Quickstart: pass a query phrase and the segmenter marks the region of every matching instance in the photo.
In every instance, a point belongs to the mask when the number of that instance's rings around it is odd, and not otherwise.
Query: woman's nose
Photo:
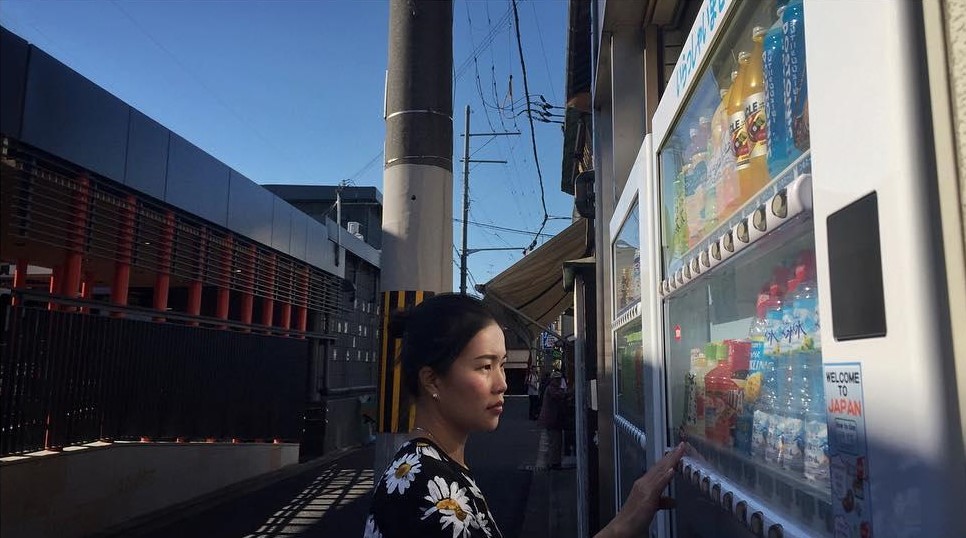
[[[499,374],[496,378],[494,389],[494,393],[500,394],[505,393],[508,387],[506,380],[506,373],[504,368],[498,369]]]

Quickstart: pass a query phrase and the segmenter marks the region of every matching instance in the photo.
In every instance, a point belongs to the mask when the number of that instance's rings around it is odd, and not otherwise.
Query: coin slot
[[[782,525],[778,524],[773,524],[769,529],[768,534],[768,538],[784,538],[784,533]]]
[[[711,256],[716,260],[721,261],[721,248],[719,243],[716,242],[711,245]]]
[[[726,492],[723,496],[722,501],[722,506],[734,514],[733,496],[733,492]]]
[[[733,234],[730,229],[722,238],[724,249],[729,252],[734,252],[734,239]]]
[[[711,489],[711,498],[716,504],[720,504],[721,494],[721,488],[720,484],[714,484]]]

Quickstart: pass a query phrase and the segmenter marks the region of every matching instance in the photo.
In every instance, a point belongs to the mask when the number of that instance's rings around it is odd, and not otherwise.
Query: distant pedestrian
[[[389,333],[403,339],[399,360],[406,388],[415,401],[416,413],[411,439],[398,450],[392,463],[376,484],[365,529],[365,538],[443,537],[448,538],[502,538],[501,533],[491,515],[483,495],[472,478],[464,458],[466,440],[471,432],[495,430],[503,409],[503,396],[507,387],[504,369],[507,355],[503,331],[479,300],[461,295],[443,294],[431,297],[391,322]],[[685,452],[682,444],[658,462],[643,476],[636,481],[621,511],[597,536],[602,537],[630,537],[645,533],[655,513],[670,504],[660,495],[672,478],[674,467]]]
[[[526,381],[527,387],[527,392],[529,400],[529,411],[528,415],[530,420],[536,420],[539,418],[540,406],[540,378],[536,366],[530,366]]]
[[[552,369],[544,391],[543,400],[540,413],[540,423],[544,427],[548,440],[548,451],[547,456],[548,464],[551,469],[560,469],[562,460],[562,437],[564,426],[567,391],[567,382],[561,370],[562,365],[560,360],[555,360],[552,364]]]

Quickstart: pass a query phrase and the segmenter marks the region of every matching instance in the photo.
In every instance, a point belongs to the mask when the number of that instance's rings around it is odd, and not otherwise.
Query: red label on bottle
[[[729,119],[731,132],[732,150],[735,156],[738,168],[742,168],[748,165],[751,147],[750,142],[746,128],[744,110],[731,115]]]
[[[764,93],[760,92],[748,97],[745,101],[745,122],[749,143],[749,153],[750,157],[755,157],[767,154],[767,123],[764,99]]]

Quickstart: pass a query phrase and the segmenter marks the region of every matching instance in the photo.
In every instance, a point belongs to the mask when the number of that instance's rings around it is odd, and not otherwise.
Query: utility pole
[[[460,293],[466,296],[467,278],[467,245],[469,209],[469,198],[468,194],[469,182],[469,166],[470,162],[469,158],[470,138],[470,107],[466,105],[465,110],[463,173],[462,214],[462,238],[460,254]]]
[[[482,250],[517,250],[512,248],[484,249],[467,249],[469,210],[469,166],[471,162],[478,163],[506,163],[506,160],[470,160],[470,137],[475,136],[502,136],[519,135],[519,132],[479,133],[470,133],[470,107],[466,104],[465,111],[464,141],[463,172],[462,224],[462,238],[460,254],[460,293],[466,296],[468,271],[467,258],[470,253]]]
[[[383,246],[381,257],[381,274],[383,330],[381,334],[378,390],[379,408],[374,467],[377,476],[386,468],[399,443],[411,429],[415,416],[414,408],[404,389],[401,367],[395,359],[402,343],[385,329],[393,312],[414,306],[436,293],[451,292],[453,288],[452,255],[453,233],[453,158],[452,46],[453,0],[391,0],[389,15],[389,46],[384,114],[386,125],[384,173]]]

